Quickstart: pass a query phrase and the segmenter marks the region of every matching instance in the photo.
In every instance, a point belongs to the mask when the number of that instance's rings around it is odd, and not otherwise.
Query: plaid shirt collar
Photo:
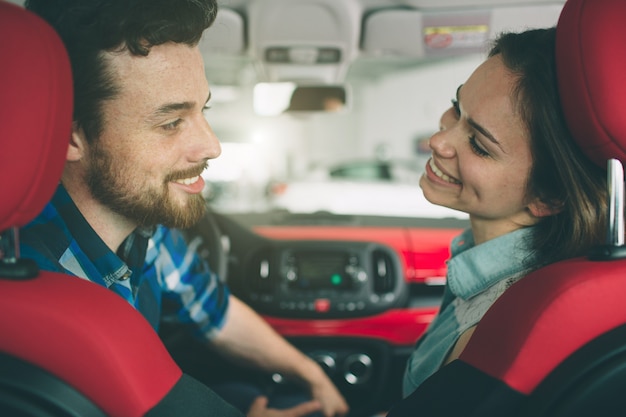
[[[115,283],[131,278],[131,285],[140,276],[144,261],[148,240],[155,228],[147,229],[138,229],[129,235],[119,248],[117,253],[113,252],[97,234],[82,215],[63,185],[59,186],[51,201],[75,242],[77,247],[84,255],[83,259],[89,259],[92,265],[82,265],[88,279],[109,287]]]

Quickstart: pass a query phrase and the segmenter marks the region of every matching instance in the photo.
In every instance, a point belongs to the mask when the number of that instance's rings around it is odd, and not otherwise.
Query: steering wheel
[[[200,235],[204,241],[199,254],[202,257],[207,261],[211,270],[215,272],[222,281],[227,280],[228,268],[228,263],[229,241],[227,236],[222,233],[216,219],[216,214],[207,206],[206,214],[201,219],[193,228],[194,233]]]

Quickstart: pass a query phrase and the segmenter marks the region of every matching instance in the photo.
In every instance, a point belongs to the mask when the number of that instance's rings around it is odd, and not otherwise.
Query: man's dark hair
[[[103,129],[101,109],[103,101],[113,98],[117,92],[117,86],[102,55],[103,52],[122,51],[127,50],[134,55],[145,56],[149,54],[151,47],[169,42],[182,43],[192,46],[198,43],[204,30],[212,24],[217,14],[217,5],[215,0],[26,0],[25,7],[42,17],[56,29],[62,39],[69,54],[74,78],[74,122],[83,129],[88,140],[92,140],[100,135]]]

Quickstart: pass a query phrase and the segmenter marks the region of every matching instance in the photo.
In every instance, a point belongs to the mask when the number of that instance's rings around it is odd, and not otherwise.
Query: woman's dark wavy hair
[[[576,145],[563,116],[559,97],[555,59],[555,28],[530,30],[522,33],[508,33],[499,35],[488,56],[500,55],[505,65],[517,78],[514,94],[517,98],[517,109],[525,122],[530,135],[533,161],[527,185],[527,196],[538,198],[550,207],[561,209],[558,214],[542,218],[537,225],[532,245],[542,265],[560,260],[586,254],[592,246],[605,243],[607,216],[607,200],[606,171],[590,161]]]
[[[83,129],[89,142],[100,136],[103,129],[103,123],[101,110],[103,101],[113,98],[117,93],[117,86],[103,58],[102,52],[127,50],[134,55],[145,56],[149,54],[151,47],[169,42],[183,43],[192,46],[198,43],[204,30],[212,24],[217,14],[217,5],[215,0],[26,0],[25,7],[42,17],[56,29],[63,41],[70,57],[74,80],[74,122]]]

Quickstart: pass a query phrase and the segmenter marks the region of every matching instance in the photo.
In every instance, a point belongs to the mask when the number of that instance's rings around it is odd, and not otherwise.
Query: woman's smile
[[[435,163],[433,158],[430,158],[428,162],[427,169],[427,173],[432,173],[438,179],[442,180],[448,184],[461,185],[461,181],[445,173],[437,167]]]

